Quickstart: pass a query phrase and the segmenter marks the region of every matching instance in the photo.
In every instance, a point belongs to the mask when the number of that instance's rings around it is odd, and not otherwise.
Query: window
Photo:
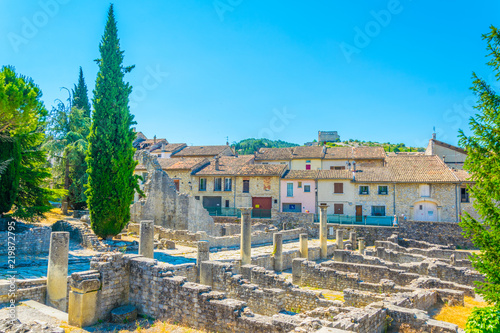
[[[388,186],[378,186],[378,194],[381,195],[387,195],[388,193]]]
[[[175,187],[178,192],[179,190],[180,183],[179,179],[174,179],[173,182],[174,180]]]
[[[343,211],[343,206],[345,205],[341,204],[334,204],[334,214],[341,214],[341,216],[344,212]]]
[[[232,179],[230,178],[225,178],[224,185],[224,191],[232,191]]]
[[[293,197],[293,183],[287,183],[287,197]]]
[[[344,170],[345,168],[345,166],[330,166],[330,170]]]
[[[302,182],[299,181],[298,184],[298,188],[302,188]]]
[[[243,180],[243,191],[241,192],[245,193],[249,193],[249,180]]]
[[[369,193],[369,186],[360,186],[359,189],[359,194],[362,195],[368,195]]]
[[[311,170],[311,165],[310,164],[306,164],[306,170]]]
[[[468,203],[469,201],[469,193],[467,188],[461,188],[461,202]]]
[[[200,178],[199,181],[199,191],[206,191],[206,178]]]
[[[222,178],[215,178],[214,181],[214,191],[221,191],[222,189]]]
[[[344,193],[343,190],[343,183],[334,183],[334,193]]]
[[[385,216],[385,206],[372,206],[372,216]]]
[[[311,163],[311,161],[310,160],[306,160],[306,163]]]
[[[430,197],[430,185],[426,184],[424,185],[420,185],[420,196],[423,197]]]
[[[195,196],[196,201],[197,200],[200,200],[200,196]]]
[[[308,185],[304,185],[304,192],[310,192],[310,185],[306,184]]]
[[[229,200],[225,200],[225,207],[228,208],[230,207],[230,201]]]

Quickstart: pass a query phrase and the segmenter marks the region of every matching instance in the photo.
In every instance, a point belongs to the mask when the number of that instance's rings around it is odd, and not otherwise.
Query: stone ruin
[[[189,195],[178,193],[176,189],[173,181],[161,167],[155,156],[152,155],[145,151],[139,151],[135,157],[139,162],[146,167],[147,173],[147,179],[144,185],[144,191],[146,197],[140,199],[131,206],[131,221],[137,223],[143,220],[153,220],[155,224],[169,229],[178,230],[187,230],[191,232],[203,231],[210,235],[214,233],[214,221],[200,201]]]
[[[241,232],[237,237],[241,251],[238,257],[225,260],[211,260],[211,241],[224,243],[224,237],[232,244],[236,235],[221,237],[165,229],[148,220],[138,224],[139,254],[125,254],[117,252],[100,253],[92,258],[89,271],[73,273],[67,280],[68,289],[61,287],[55,295],[51,285],[65,285],[64,257],[66,233],[52,233],[52,237],[51,250],[48,280],[45,285],[21,280],[17,290],[20,299],[30,298],[51,304],[68,312],[69,325],[86,326],[126,315],[128,308],[132,313],[178,323],[194,328],[217,332],[353,332],[366,333],[399,332],[402,323],[419,332],[462,332],[456,325],[432,319],[431,311],[443,304],[463,305],[465,296],[475,297],[474,281],[482,281],[484,276],[473,270],[469,258],[470,252],[457,250],[452,245],[439,245],[419,240],[401,238],[396,232],[385,239],[376,240],[373,247],[366,247],[365,239],[355,232],[338,227],[334,240],[328,242],[326,231],[326,214],[320,213],[319,240],[310,241],[305,229],[271,232],[272,250],[265,254],[255,255],[254,242],[260,237],[250,226],[250,209],[242,209]],[[197,248],[197,262],[174,265],[152,259],[154,244],[158,242],[155,235],[187,237],[186,243]],[[329,299],[326,292],[335,292],[343,296],[336,300]],[[283,243],[284,239],[299,240],[298,246]],[[7,302],[4,290],[0,287],[0,302]],[[59,244],[55,249],[52,244]]]

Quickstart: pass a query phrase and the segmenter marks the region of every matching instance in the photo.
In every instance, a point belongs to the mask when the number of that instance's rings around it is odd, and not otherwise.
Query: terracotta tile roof
[[[318,177],[318,170],[288,170],[284,176],[282,177],[285,179],[317,179]]]
[[[324,157],[324,151],[327,151],[321,146],[298,146],[292,148],[292,159],[303,159],[305,158],[320,159]]]
[[[135,147],[139,150],[147,149],[151,149],[153,147],[161,147],[162,142],[163,143],[168,144],[168,141],[165,139],[158,139],[158,137],[155,141],[155,139],[151,139],[143,140],[139,142],[136,143],[137,147]]]
[[[241,167],[237,174],[239,176],[281,176],[286,169],[288,165],[274,164],[248,164]]]
[[[318,179],[352,179],[352,171],[346,170],[318,170]]]
[[[254,155],[242,155],[238,157],[234,156],[223,156],[219,157],[219,170],[215,170],[215,159],[212,159],[209,164],[202,169],[195,173],[195,175],[200,176],[230,175],[236,175],[242,166],[246,164],[253,163]]]
[[[183,148],[188,146],[184,143],[169,143],[162,148],[162,146],[157,147],[153,150],[151,150],[149,151],[153,153],[168,152],[173,153],[178,151]]]
[[[170,158],[156,158],[163,170],[194,170],[204,165],[209,163],[208,159],[204,158],[178,158],[174,159]],[[139,163],[134,170],[146,170],[145,166]]]
[[[455,175],[460,182],[468,182],[472,183],[473,181],[471,177],[472,177],[466,170],[462,170],[458,169],[459,170],[453,170],[454,175]]]
[[[353,147],[330,147],[329,149],[328,147],[324,158],[327,159],[352,159],[353,153],[352,154]]]
[[[433,183],[458,182],[458,178],[455,176],[453,171],[440,160],[438,156],[432,155],[433,156],[426,155],[408,156],[400,155],[402,156],[388,157],[386,158],[387,166],[390,170],[394,181],[405,183]]]
[[[386,155],[385,150],[381,147],[357,147],[353,148],[353,158],[356,159],[384,159]]]
[[[371,167],[358,170],[355,174],[355,178],[356,182],[392,182],[394,179],[393,175],[390,169],[386,167]]]
[[[260,148],[258,152],[255,153],[255,160],[290,160],[292,157],[292,148]]]
[[[231,147],[224,145],[214,145],[212,146],[190,146],[186,147],[180,151],[172,155],[172,157],[186,157],[207,156],[214,156],[218,155],[222,153],[227,149],[231,149]]]

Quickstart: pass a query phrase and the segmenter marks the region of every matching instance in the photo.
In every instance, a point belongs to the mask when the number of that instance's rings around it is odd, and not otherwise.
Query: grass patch
[[[477,301],[473,298],[469,297],[464,297],[464,306],[452,306],[444,305],[440,310],[434,317],[433,319],[439,320],[458,325],[460,328],[465,329],[466,322],[472,311],[476,307],[482,308],[488,306],[487,302]]]

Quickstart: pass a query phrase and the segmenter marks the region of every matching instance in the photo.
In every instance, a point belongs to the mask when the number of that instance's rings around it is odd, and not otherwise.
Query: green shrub
[[[468,319],[466,326],[466,333],[500,333],[500,309],[496,307],[486,307],[484,308],[475,308],[472,312]]]

